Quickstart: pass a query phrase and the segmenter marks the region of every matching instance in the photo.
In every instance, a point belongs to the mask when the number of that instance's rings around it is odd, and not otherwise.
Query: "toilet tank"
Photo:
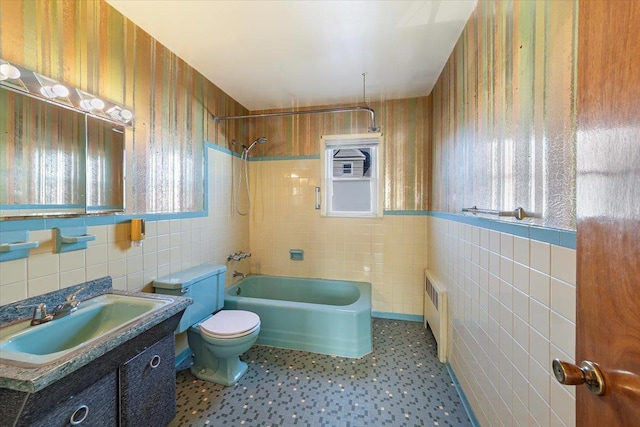
[[[192,298],[194,303],[185,310],[176,333],[185,332],[189,327],[222,308],[224,304],[225,278],[226,266],[206,264],[156,279],[153,284],[156,293],[183,296]]]

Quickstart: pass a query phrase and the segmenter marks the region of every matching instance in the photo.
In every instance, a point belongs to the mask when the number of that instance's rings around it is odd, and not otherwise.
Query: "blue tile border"
[[[452,380],[454,386],[460,397],[462,404],[464,407],[471,422],[474,427],[480,427],[480,424],[474,413],[468,400],[450,364],[447,362],[445,365],[448,372]]]
[[[467,224],[510,234],[517,236],[572,249],[576,249],[577,245],[576,235],[576,231],[550,228],[527,224],[519,224],[508,222],[495,220],[469,215],[430,211],[421,211],[426,213],[426,215],[434,217]]]
[[[559,246],[573,249],[577,249],[577,236],[575,232],[563,231],[562,229],[559,233]]]
[[[73,218],[58,218],[7,220],[0,221],[0,231],[9,231],[24,230],[33,231],[53,228],[58,227],[81,226],[91,226],[112,225],[129,222],[132,218],[141,218],[147,221],[156,221],[205,217],[209,214],[203,210],[197,212],[175,213],[126,214],[75,217]]]
[[[397,313],[384,312],[372,311],[372,317],[377,318],[396,320],[401,320],[415,322],[419,322],[423,323],[425,318],[421,315],[416,315]]]
[[[16,220],[6,220],[0,221],[0,231],[11,231],[26,230],[31,231],[44,229],[49,228],[46,225],[45,219],[39,218],[38,219]]]

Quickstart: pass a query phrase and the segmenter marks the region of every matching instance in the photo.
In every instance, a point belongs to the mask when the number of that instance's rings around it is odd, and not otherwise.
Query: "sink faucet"
[[[84,286],[66,297],[66,300],[56,306],[51,314],[47,313],[46,303],[41,303],[36,306],[30,323],[33,326],[48,322],[59,318],[64,317],[77,310],[78,305],[80,304],[80,300],[76,299],[77,295],[84,290],[88,288]]]
[[[238,277],[245,278],[245,274],[241,272],[235,271],[233,273],[233,278]]]
[[[53,315],[47,313],[46,304],[42,303],[35,306],[32,318],[29,325],[33,326],[48,322],[53,319]]]

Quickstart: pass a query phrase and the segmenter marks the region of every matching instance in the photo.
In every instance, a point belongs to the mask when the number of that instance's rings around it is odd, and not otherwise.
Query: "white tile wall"
[[[38,295],[109,275],[113,278],[115,288],[134,291],[139,290],[152,291],[151,283],[155,278],[205,263],[227,264],[227,255],[238,250],[249,250],[249,224],[247,218],[234,214],[232,207],[232,189],[231,163],[240,161],[218,150],[208,149],[209,161],[209,217],[203,218],[157,221],[148,221],[146,225],[146,237],[142,247],[132,247],[129,237],[130,229],[128,223],[89,227],[88,233],[96,235],[96,240],[89,242],[88,249],[60,254],[56,254],[51,230],[38,230],[30,233],[30,239],[40,241],[40,247],[31,251],[29,258],[0,263],[0,305]],[[249,272],[248,260],[230,265],[229,279],[233,269]]]
[[[250,162],[249,166],[252,189],[251,228],[251,272],[276,275],[354,280],[371,282],[373,289],[373,310],[378,311],[422,316],[423,292],[422,288],[423,272],[427,264],[427,217],[387,215],[380,219],[362,218],[342,218],[320,217],[320,211],[315,210],[315,186],[319,185],[320,175],[320,160],[309,159],[260,162]],[[304,261],[290,261],[289,249],[304,249]],[[466,256],[470,258],[472,245],[468,244]],[[470,227],[467,231],[469,239],[473,239]],[[481,239],[478,231],[476,239]]]
[[[450,337],[449,360],[476,415],[482,426],[575,426],[575,392],[557,383],[550,372],[551,360],[556,357],[574,361],[575,345],[575,250],[434,217],[428,217],[429,267],[446,285],[450,293]]]

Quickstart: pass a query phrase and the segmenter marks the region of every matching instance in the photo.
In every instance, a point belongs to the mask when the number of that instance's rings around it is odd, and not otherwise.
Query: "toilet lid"
[[[260,319],[258,315],[252,312],[241,310],[222,310],[200,324],[200,328],[203,334],[213,337],[230,338],[246,335],[252,332],[260,326]]]

